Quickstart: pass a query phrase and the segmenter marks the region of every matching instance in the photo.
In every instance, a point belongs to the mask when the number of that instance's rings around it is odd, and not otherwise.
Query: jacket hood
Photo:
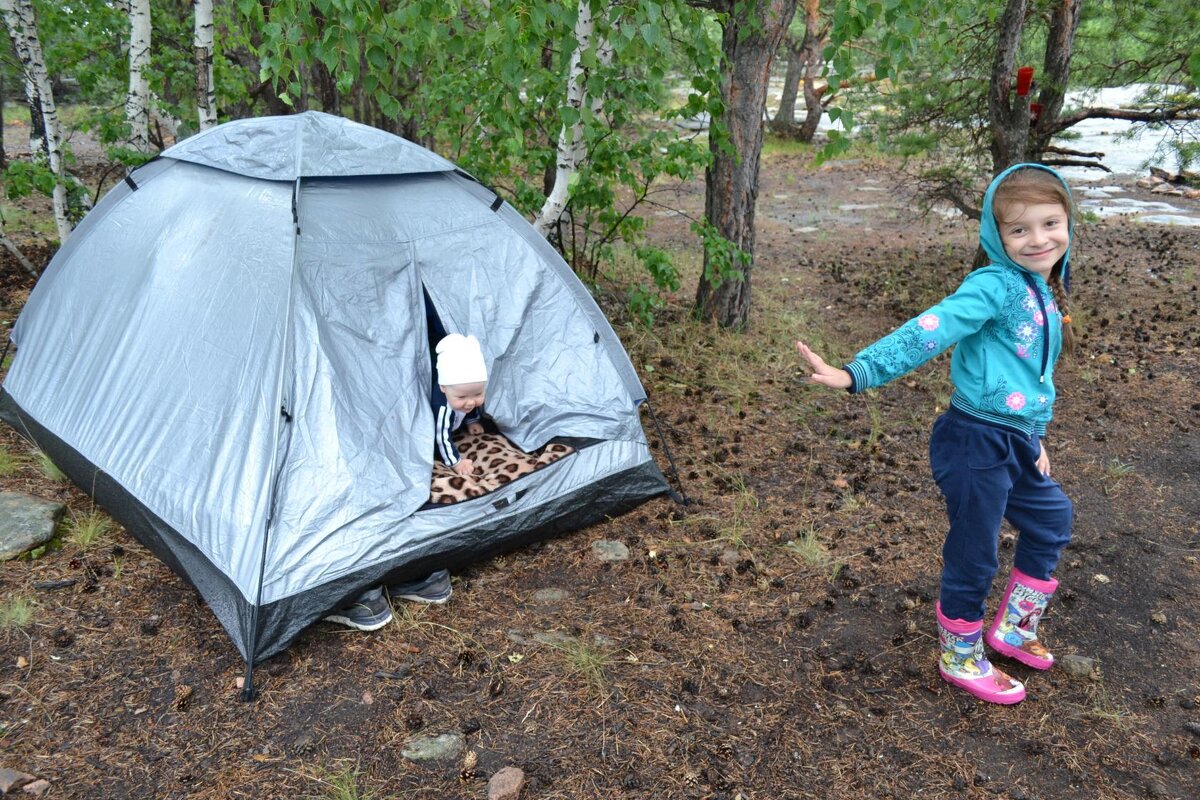
[[[1021,270],[1025,269],[1014,262],[1005,252],[1001,239],[993,208],[994,197],[998,186],[1010,173],[1023,168],[1034,168],[1043,170],[1055,176],[1059,180],[1070,195],[1070,189],[1066,182],[1058,172],[1049,167],[1034,163],[1021,163],[1009,167],[994,178],[986,191],[982,208],[980,234],[981,245],[993,264],[1002,264]],[[1069,269],[1070,247],[1074,233],[1074,220],[1072,214],[1069,218],[1069,229],[1070,239],[1062,260],[1061,277],[1063,288],[1070,291],[1070,276]]]

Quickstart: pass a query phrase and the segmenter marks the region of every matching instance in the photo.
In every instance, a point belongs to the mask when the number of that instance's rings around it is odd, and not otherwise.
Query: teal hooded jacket
[[[980,238],[990,263],[971,272],[955,292],[858,353],[845,368],[853,378],[852,392],[860,392],[898,378],[953,346],[950,375],[955,388],[950,402],[956,409],[978,419],[1011,427],[1029,435],[1044,435],[1055,399],[1054,366],[1062,348],[1062,315],[1044,278],[1016,264],[1004,251],[992,206],[997,185],[1010,173],[1021,168],[1044,169],[1066,184],[1056,171],[1038,164],[1017,164],[998,175],[986,191],[981,217]],[[1064,287],[1069,287],[1070,241],[1063,259],[1061,274]],[[1068,231],[1073,242],[1073,222]]]

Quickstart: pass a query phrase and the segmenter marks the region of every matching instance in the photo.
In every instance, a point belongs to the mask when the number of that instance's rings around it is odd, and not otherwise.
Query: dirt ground
[[[256,673],[263,694],[251,705],[237,699],[242,660],[197,594],[121,530],[84,549],[65,541],[39,558],[0,565],[0,601],[23,595],[37,602],[32,623],[0,630],[0,765],[49,779],[51,798],[483,798],[489,776],[508,764],[525,770],[527,800],[598,798],[764,800],[848,797],[1040,800],[1197,797],[1200,784],[1200,565],[1200,327],[1200,229],[1147,226],[1120,220],[1084,223],[1077,247],[1072,311],[1083,352],[1058,374],[1060,398],[1048,442],[1054,473],[1076,504],[1075,536],[1058,572],[1062,587],[1041,629],[1057,653],[1095,659],[1093,674],[1040,673],[1001,658],[996,662],[1027,683],[1030,697],[1016,708],[989,707],[942,683],[935,666],[934,610],[945,516],[927,464],[928,430],[950,396],[946,356],[883,389],[854,397],[806,386],[792,342],[802,336],[837,361],[952,291],[974,253],[974,224],[915,213],[896,172],[882,164],[847,160],[815,169],[805,156],[774,155],[762,167],[753,324],[745,335],[721,332],[687,319],[697,260],[688,223],[704,206],[699,184],[660,198],[651,237],[680,255],[691,276],[651,330],[616,324],[645,383],[691,505],[658,499],[618,519],[476,565],[455,576],[455,595],[444,608],[399,604],[395,623],[370,635],[318,623]],[[464,734],[468,752],[453,764],[420,767],[399,754],[410,737],[452,731]],[[43,477],[30,459],[0,487],[66,501],[76,516],[91,510],[86,495]],[[31,284],[3,261],[3,320],[13,320]],[[622,541],[632,553],[626,562],[601,563],[590,546],[602,538]],[[30,446],[5,427],[0,444],[24,458]],[[645,424],[663,469],[669,464],[648,414]],[[1012,532],[1006,532],[1001,563],[1011,563]]]

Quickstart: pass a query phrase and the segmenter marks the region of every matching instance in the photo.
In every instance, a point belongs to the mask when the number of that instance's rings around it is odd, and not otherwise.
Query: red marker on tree
[[[1017,75],[1016,92],[1018,96],[1023,97],[1027,96],[1031,88],[1034,74],[1034,67],[1023,66],[1017,69]]]

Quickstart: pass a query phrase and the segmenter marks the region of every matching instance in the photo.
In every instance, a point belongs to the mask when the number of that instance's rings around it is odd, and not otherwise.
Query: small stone
[[[402,757],[415,762],[456,761],[466,749],[465,737],[459,732],[455,731],[431,736],[415,737],[409,741],[401,752]]]
[[[1102,584],[1106,584],[1110,583],[1110,578],[1106,575],[1098,573],[1093,576],[1093,581]]]
[[[532,595],[535,602],[542,603],[558,603],[567,599],[568,594],[564,589],[550,587],[538,590]]]
[[[738,551],[729,547],[728,549],[723,550],[719,557],[719,561],[726,566],[735,566],[741,562],[741,557]]]
[[[489,781],[488,786],[488,800],[517,800],[524,785],[525,776],[522,770],[511,766],[507,766],[495,773]]]
[[[18,656],[16,661],[16,665],[18,669],[24,669],[28,667],[29,661],[23,656]]]
[[[608,540],[599,540],[592,543],[591,548],[594,555],[600,560],[604,562],[619,562],[628,560],[630,553],[628,547],[624,544],[618,541]]]
[[[1166,614],[1160,611],[1161,612],[1154,612],[1150,618],[1153,623],[1160,625],[1164,625],[1167,623],[1168,619]]]
[[[0,794],[7,794],[36,780],[36,776],[13,769],[4,768],[0,768]]]
[[[1195,736],[1200,737],[1200,723],[1192,722],[1184,722],[1183,727]]]
[[[1073,677],[1088,678],[1095,678],[1098,672],[1095,659],[1076,655],[1066,655],[1058,657],[1055,663],[1060,669]]]
[[[22,792],[30,795],[39,797],[45,795],[49,790],[51,785],[46,779],[39,779],[27,784],[22,787]]]

